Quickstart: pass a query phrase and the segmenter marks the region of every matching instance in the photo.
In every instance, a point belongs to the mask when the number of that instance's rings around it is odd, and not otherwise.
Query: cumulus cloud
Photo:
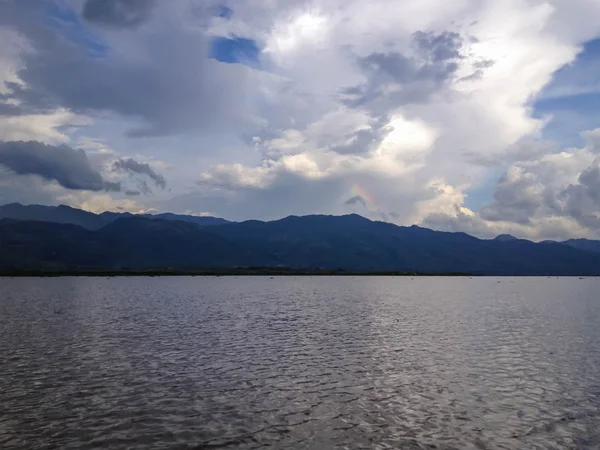
[[[228,124],[244,122],[244,111],[238,99],[243,97],[245,84],[250,81],[255,71],[243,65],[225,65],[208,58],[210,41],[204,33],[188,26],[171,27],[171,20],[183,20],[173,15],[178,13],[178,7],[156,2],[123,0],[87,1],[83,11],[87,18],[106,24],[121,26],[133,25],[146,18],[153,3],[162,10],[153,23],[153,34],[136,33],[129,36],[120,35],[114,46],[108,49],[99,37],[77,37],[78,41],[69,40],[59,29],[44,27],[39,16],[43,13],[43,2],[36,1],[19,2],[11,8],[5,6],[4,21],[26,37],[31,50],[21,53],[21,68],[15,72],[20,82],[7,84],[10,92],[4,97],[19,104],[19,108],[27,114],[45,112],[62,107],[74,112],[95,115],[107,112],[131,119],[131,135],[162,135],[185,131],[212,128],[227,128]],[[99,56],[90,55],[91,42],[98,48]],[[114,38],[110,31],[101,36],[109,43]]]
[[[36,140],[45,142],[51,144],[65,143],[69,141],[68,132],[72,129],[88,125],[90,121],[84,116],[75,114],[61,108],[50,113],[44,114],[26,114],[8,115],[0,118],[0,140],[8,141],[25,140]]]
[[[141,163],[131,158],[119,159],[113,163],[113,170],[127,172],[131,174],[144,175],[148,176],[157,186],[165,190],[167,183],[164,177],[153,170],[148,163]]]
[[[560,153],[545,155],[534,161],[519,161],[510,166],[497,185],[492,202],[481,210],[481,218],[492,221],[506,220],[525,225],[530,224],[541,216],[565,216],[573,218],[584,226],[591,226],[596,229],[600,223],[590,220],[596,215],[599,208],[596,180],[599,148],[590,141],[585,148],[567,149]]]
[[[360,85],[351,87],[344,90],[347,104],[356,107],[369,105],[380,109],[380,114],[408,103],[423,102],[431,95],[440,89],[442,85],[452,79],[459,67],[458,62],[462,57],[460,52],[463,46],[463,40],[457,32],[445,32],[439,33],[416,31],[412,38],[413,56],[407,56],[398,52],[391,52],[387,53],[375,52],[358,59],[357,64],[366,77],[366,81]]]
[[[399,223],[420,222],[435,212],[453,213],[455,204],[463,205],[470,187],[485,180],[491,171],[524,160],[523,151],[531,161],[554,151],[556,145],[542,142],[532,147],[524,138],[534,141],[546,122],[533,117],[528,103],[550,79],[553,72],[576,57],[578,41],[591,35],[564,38],[558,43],[540,39],[540,23],[551,24],[553,11],[540,2],[493,6],[466,2],[461,10],[435,1],[436,11],[418,2],[386,2],[384,9],[378,1],[366,5],[353,2],[321,9],[322,3],[316,1],[309,9],[294,4],[285,15],[275,15],[276,26],[266,33],[265,52],[292,83],[277,91],[280,116],[268,115],[270,128],[256,135],[252,146],[260,152],[260,163],[220,163],[201,173],[198,201],[214,193],[210,188],[236,193],[228,198],[242,210],[254,200],[258,189],[265,198],[282,193],[281,186],[294,182],[300,197],[308,184],[327,183],[336,195],[335,203],[326,206],[330,212],[339,212],[338,206],[355,196],[352,191],[357,184],[372,194],[374,216],[380,211],[396,211],[392,218]],[[330,196],[310,198],[315,210],[323,208]],[[516,221],[525,222],[523,215],[515,214]]]
[[[116,182],[106,181],[98,171],[92,168],[86,154],[83,150],[76,150],[66,145],[53,146],[34,141],[11,141],[9,142],[0,142],[0,164],[19,175],[36,175],[48,181],[55,181],[66,189],[98,191],[103,190],[117,192],[121,191],[120,183]]]
[[[569,2],[560,0],[464,1],[314,0],[308,1],[230,0],[224,10],[214,2],[144,2],[136,0],[83,0],[55,3],[79,6],[80,18],[47,17],[46,1],[0,2],[0,24],[25,41],[0,54],[0,80],[8,82],[0,92],[0,140],[37,140],[58,145],[77,141],[83,135],[104,140],[116,151],[102,163],[128,175],[127,195],[148,194],[153,186],[164,188],[163,177],[139,161],[159,159],[172,166],[168,189],[157,190],[163,209],[209,211],[235,219],[280,217],[289,214],[348,212],[347,201],[361,197],[366,215],[386,218],[401,224],[418,223],[488,235],[501,231],[530,237],[591,234],[595,228],[597,176],[593,144],[572,150],[543,138],[548,118],[535,113],[532,102],[552,80],[556,71],[574,61],[584,42],[600,34],[598,2]],[[211,58],[211,39],[235,37],[254,40],[261,51],[251,69],[241,64],[223,64]],[[474,190],[491,193],[475,211],[468,207]],[[141,144],[148,159],[135,156]]]
[[[445,213],[433,212],[423,219],[423,223],[434,228],[454,231],[460,229],[480,235],[488,235],[495,232],[508,232],[537,239],[554,238],[564,239],[571,236],[586,237],[600,237],[600,147],[596,138],[600,135],[600,130],[584,134],[588,144],[581,148],[570,148],[554,153],[543,155],[533,160],[516,161],[507,168],[495,187],[492,201],[485,205],[476,213],[462,206],[461,202],[455,203],[455,211]]]

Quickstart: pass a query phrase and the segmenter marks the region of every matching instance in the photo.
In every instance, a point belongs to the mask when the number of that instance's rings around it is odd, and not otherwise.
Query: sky
[[[63,204],[92,211],[167,212],[217,216],[232,220],[277,219],[290,215],[358,213],[371,219],[490,237],[504,233],[534,240],[600,237],[600,0],[220,0],[0,0],[0,203]]]

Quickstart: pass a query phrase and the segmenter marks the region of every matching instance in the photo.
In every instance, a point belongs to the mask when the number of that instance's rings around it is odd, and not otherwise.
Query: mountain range
[[[464,233],[439,232],[416,226],[404,227],[385,222],[373,221],[355,214],[342,216],[291,216],[280,220],[233,222],[218,218],[171,214],[141,215],[108,212],[96,214],[62,205],[58,207],[14,204],[0,206],[0,270],[153,270],[175,269],[190,270],[255,267],[372,272],[388,271],[412,273],[467,273],[481,275],[600,275],[600,241],[582,240],[532,242],[504,234],[490,240],[476,238]]]
[[[111,212],[104,212],[100,214],[96,214],[64,205],[55,206],[35,205],[23,205],[19,203],[13,203],[0,206],[0,219],[7,218],[26,221],[38,221],[60,223],[77,225],[92,230],[97,230],[107,225],[120,218],[131,217],[142,217],[150,219],[160,219],[174,221],[179,221],[195,223],[199,225],[218,225],[229,223],[227,220],[219,218],[188,215],[181,215],[169,213],[157,214],[133,214],[126,212],[121,213]]]

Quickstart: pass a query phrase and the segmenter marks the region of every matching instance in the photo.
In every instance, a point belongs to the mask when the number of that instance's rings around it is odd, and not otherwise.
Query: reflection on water
[[[332,277],[263,277],[121,278],[0,279],[0,449],[174,448],[368,448],[511,449],[600,448],[600,280],[567,279]]]

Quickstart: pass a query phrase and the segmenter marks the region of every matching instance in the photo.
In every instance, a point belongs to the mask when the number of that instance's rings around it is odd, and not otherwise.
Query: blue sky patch
[[[88,28],[82,23],[78,14],[73,9],[61,6],[49,1],[47,8],[47,16],[46,25],[60,34],[69,41],[74,44],[83,47],[90,57],[103,57],[109,48],[98,38],[89,32]]]
[[[539,101],[536,105],[536,116],[541,117],[548,114],[552,114],[552,118],[543,131],[544,138],[557,141],[563,146],[580,146],[584,143],[580,132],[600,128],[600,92],[597,93],[591,93],[575,95]]]
[[[221,62],[228,63],[239,63],[254,67],[258,65],[259,61],[260,49],[255,41],[251,39],[237,37],[233,38],[218,37],[213,39],[211,47],[211,57]]]
[[[467,196],[465,199],[464,206],[476,212],[489,203],[492,198],[498,181],[502,176],[504,172],[504,168],[500,167],[496,167],[490,169],[485,178],[479,183],[472,186],[467,192]]]
[[[555,73],[552,82],[542,91],[534,105],[536,118],[552,115],[553,119],[548,123],[544,131],[544,138],[555,140],[566,146],[578,146],[583,144],[580,134],[582,130],[588,130],[600,127],[600,39],[595,39],[585,44],[582,51],[578,56],[575,62],[562,68]]]

